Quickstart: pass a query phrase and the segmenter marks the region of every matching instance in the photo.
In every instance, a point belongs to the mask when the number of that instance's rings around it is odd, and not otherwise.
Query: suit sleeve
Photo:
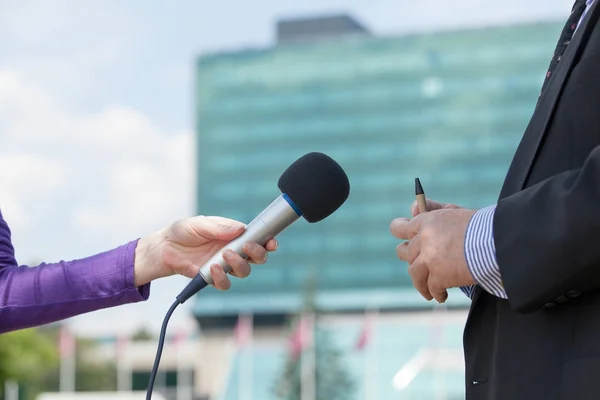
[[[499,201],[494,216],[494,239],[498,264],[509,303],[514,310],[525,313],[551,307],[600,288],[600,146],[591,152],[582,168],[557,175]]]

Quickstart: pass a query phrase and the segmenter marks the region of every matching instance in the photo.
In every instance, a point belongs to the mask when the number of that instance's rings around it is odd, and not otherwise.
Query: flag
[[[63,325],[59,333],[59,350],[61,359],[66,359],[72,357],[75,352],[75,342],[73,337],[67,326]]]
[[[313,327],[312,320],[307,314],[302,314],[302,315],[290,339],[290,350],[293,359],[296,359],[302,354],[303,350],[312,344],[312,339]]]
[[[357,341],[355,346],[355,350],[360,351],[364,350],[371,338],[372,330],[372,318],[369,314],[365,314],[363,321],[362,327]]]
[[[253,329],[253,318],[251,314],[247,314],[245,315],[240,315],[236,324],[234,331],[235,341],[238,348],[246,347],[252,339]]]
[[[116,336],[115,355],[117,362],[117,387],[118,391],[132,391],[132,372],[127,354],[129,346],[129,337],[123,333]]]
[[[238,388],[239,386],[238,396],[239,400],[253,400],[253,356],[252,352],[253,336],[253,314],[239,315],[234,331],[235,342],[238,349],[238,355],[240,363],[240,367],[238,370]]]
[[[63,325],[60,330],[59,335],[59,342],[58,344],[60,356],[60,392],[71,392],[75,391],[76,367],[75,355],[76,349],[76,345],[74,337],[66,325]]]

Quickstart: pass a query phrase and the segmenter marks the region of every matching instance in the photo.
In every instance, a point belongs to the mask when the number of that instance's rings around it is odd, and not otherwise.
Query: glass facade
[[[198,315],[233,315],[244,308],[271,313],[294,311],[299,305],[308,272],[317,270],[320,307],[333,310],[360,309],[366,306],[385,308],[430,307],[414,290],[405,266],[396,258],[395,247],[399,242],[389,234],[389,223],[397,216],[408,216],[410,203],[414,200],[414,178],[419,176],[428,197],[469,207],[482,207],[495,203],[511,158],[532,113],[561,23],[545,23],[382,38],[364,37],[201,56],[197,65],[197,213],[207,215],[222,215],[248,222],[280,194],[275,183],[288,165],[307,152],[318,151],[331,155],[347,171],[351,184],[350,198],[338,211],[324,221],[312,225],[301,219],[279,236],[280,247],[265,266],[255,266],[250,279],[235,280],[226,297],[211,288],[202,292],[193,311]],[[458,291],[450,296],[449,304],[468,304]]]

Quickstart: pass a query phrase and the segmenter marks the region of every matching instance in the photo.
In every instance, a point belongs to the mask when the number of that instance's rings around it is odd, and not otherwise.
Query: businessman
[[[398,258],[409,263],[409,273],[417,290],[428,300],[445,301],[448,288],[459,287],[473,300],[464,333],[464,345],[466,364],[466,394],[468,400],[581,400],[600,399],[600,9],[597,0],[577,0],[561,34],[547,72],[536,108],[512,161],[496,204],[479,210],[471,210],[430,201],[429,211],[419,215],[414,204],[411,219],[397,218],[391,224],[391,232],[404,242],[397,247]]]

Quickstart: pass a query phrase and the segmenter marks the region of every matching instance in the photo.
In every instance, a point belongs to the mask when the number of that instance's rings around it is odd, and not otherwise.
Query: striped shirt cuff
[[[475,288],[475,285],[468,285],[470,286],[466,286],[460,287],[460,289],[468,298],[472,299],[473,292]]]
[[[496,205],[478,210],[474,215],[469,223],[466,234],[465,241],[465,256],[468,267],[475,280],[484,290],[497,297],[506,299],[507,295],[503,287],[499,268],[496,257],[496,253],[493,232],[493,221]],[[472,288],[470,292],[472,295]]]

